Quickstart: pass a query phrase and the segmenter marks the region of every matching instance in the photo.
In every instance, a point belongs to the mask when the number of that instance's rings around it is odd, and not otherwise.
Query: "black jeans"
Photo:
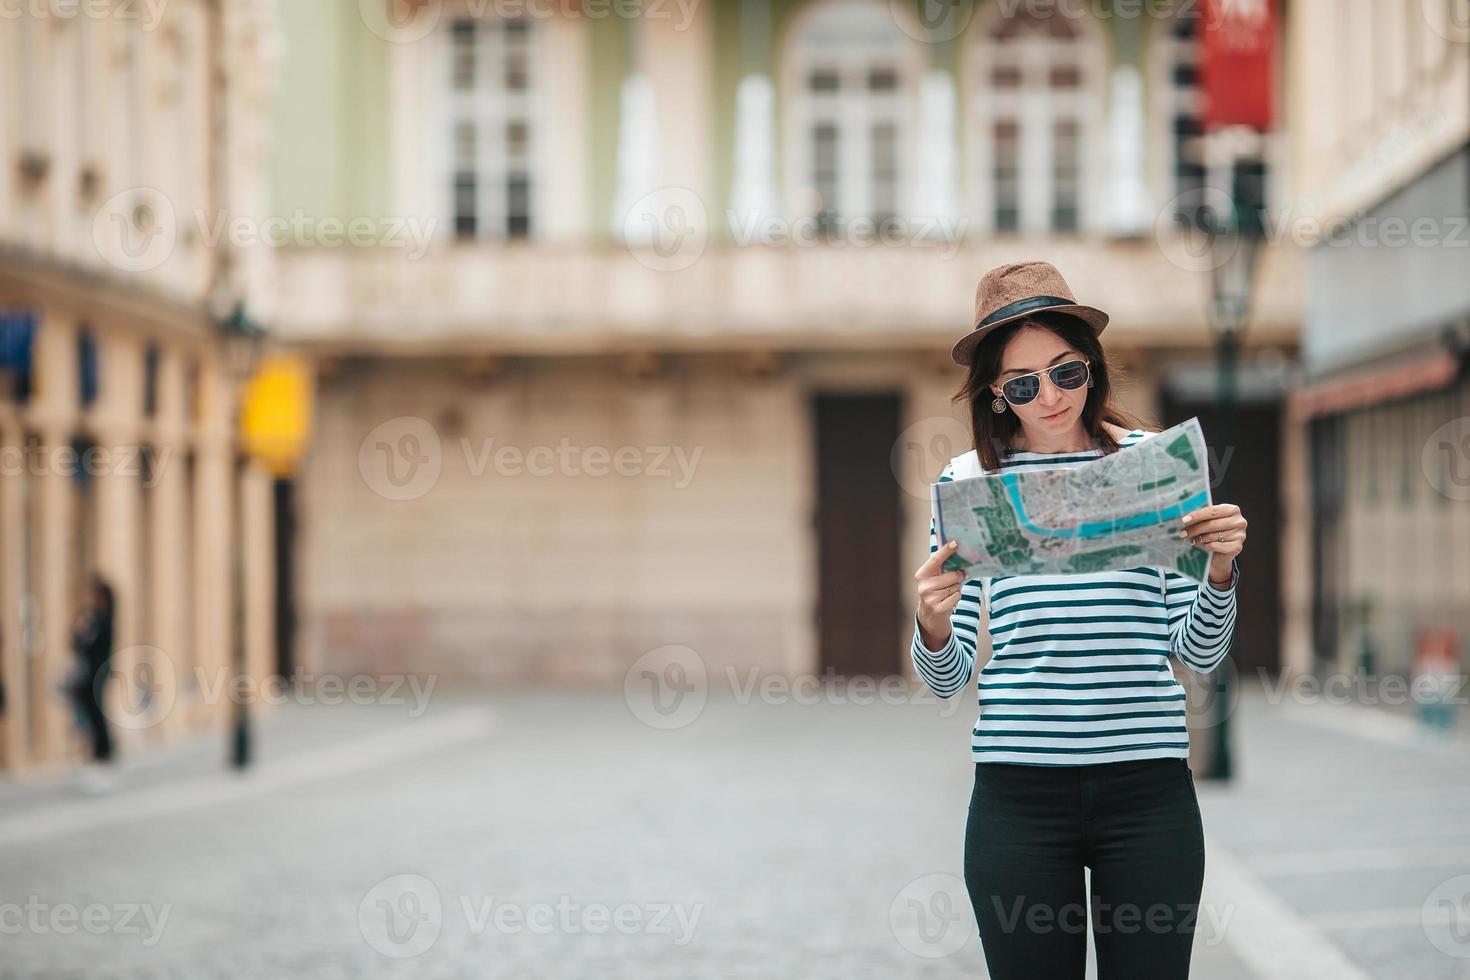
[[[965,878],[992,980],[1080,980],[1084,977],[1089,904],[1100,980],[1182,980],[1187,977],[1205,870],[1203,831],[1192,775],[1185,759],[1150,759],[1069,767],[977,762],[965,839]],[[1091,897],[1085,894],[1084,866],[1091,868]]]

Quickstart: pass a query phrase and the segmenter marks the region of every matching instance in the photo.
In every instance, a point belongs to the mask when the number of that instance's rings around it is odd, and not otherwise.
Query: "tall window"
[[[816,215],[822,229],[831,232],[855,218],[868,218],[881,225],[903,214],[909,202],[906,183],[913,169],[910,157],[911,129],[916,110],[916,71],[912,41],[897,27],[886,5],[862,0],[826,0],[795,29],[787,66],[790,79],[787,184],[805,197],[804,212]]]
[[[535,147],[535,64],[532,51],[533,25],[529,19],[483,18],[454,20],[449,30],[449,55],[442,68],[449,76],[448,193],[455,237],[459,239],[528,237],[533,227],[532,187]]]
[[[1163,67],[1160,89],[1167,135],[1167,149],[1171,179],[1168,195],[1173,202],[1176,216],[1187,219],[1202,202],[1201,192],[1205,186],[1206,168],[1204,157],[1200,68],[1199,17],[1186,14],[1176,17],[1163,37],[1160,55]]]
[[[1029,231],[1079,231],[1087,226],[1092,205],[1089,180],[1097,171],[1095,156],[1103,103],[1101,96],[1101,43],[1090,20],[1080,14],[1040,0],[1017,5],[995,4],[991,18],[977,32],[969,77],[971,92],[972,198],[978,203],[980,227],[1000,232]]]
[[[1169,203],[1177,223],[1190,224],[1202,221],[1202,211],[1216,198],[1205,190],[1227,193],[1256,215],[1267,205],[1269,174],[1262,152],[1246,151],[1237,144],[1227,157],[1218,152],[1212,155],[1205,136],[1201,79],[1201,14],[1195,11],[1181,13],[1161,31],[1154,53],[1155,100],[1154,123],[1162,151],[1162,172],[1168,175],[1168,183],[1163,189],[1163,200]]]

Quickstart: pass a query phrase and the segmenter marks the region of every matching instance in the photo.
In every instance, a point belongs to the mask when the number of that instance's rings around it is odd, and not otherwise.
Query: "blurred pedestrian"
[[[107,792],[113,785],[114,748],[104,707],[113,645],[114,595],[111,585],[101,576],[95,573],[90,577],[86,604],[73,625],[72,647],[77,663],[70,689],[77,712],[90,734],[91,760],[79,775],[83,788],[95,792]]]

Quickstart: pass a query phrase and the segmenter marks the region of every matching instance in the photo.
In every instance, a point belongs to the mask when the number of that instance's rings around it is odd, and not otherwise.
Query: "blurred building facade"
[[[0,769],[37,769],[78,757],[71,707],[60,691],[72,665],[70,635],[88,574],[99,571],[115,589],[113,720],[123,750],[229,717],[228,682],[239,628],[253,674],[264,675],[272,643],[269,480],[237,456],[234,383],[215,308],[246,298],[250,258],[212,245],[205,233],[215,215],[253,212],[262,186],[271,27],[269,4],[249,0],[169,3],[161,21],[150,21],[150,4],[19,5],[0,19],[0,368],[0,668],[6,696],[0,735]]]
[[[1312,665],[1319,672],[1405,676],[1413,672],[1415,652],[1431,646],[1453,651],[1454,671],[1462,674],[1470,622],[1470,219],[1470,7],[1460,1],[1343,3],[1296,0],[1301,20],[1321,29],[1296,34],[1289,56],[1294,88],[1306,103],[1292,136],[1301,196],[1279,227],[1306,249],[1303,354],[1307,382],[1291,398],[1294,535],[1288,547],[1291,633],[1312,649]]]
[[[1003,261],[1042,256],[1060,267],[1079,296],[1110,311],[1109,354],[1127,372],[1126,405],[1165,424],[1202,412],[1211,401],[1207,274],[1180,216],[1207,190],[1256,180],[1270,204],[1290,199],[1293,175],[1282,138],[1201,140],[1197,22],[1146,14],[1158,5],[959,4],[936,25],[905,5],[861,0],[722,0],[696,4],[516,4],[510,17],[490,3],[283,5],[281,94],[275,105],[274,214],[309,229],[326,216],[358,222],[371,243],[339,246],[310,231],[273,255],[276,293],[265,314],[282,339],[317,359],[319,382],[314,449],[293,488],[301,531],[295,547],[297,654],[307,669],[407,669],[495,679],[618,680],[644,652],[673,643],[696,651],[710,670],[904,672],[914,569],[927,553],[927,483],[969,443],[965,410],[948,399],[962,378],[947,349],[968,328],[978,275]],[[1261,500],[1241,505],[1274,525],[1286,435],[1282,387],[1299,338],[1301,252],[1283,247],[1264,257],[1241,391],[1261,432]],[[1263,533],[1250,574],[1261,632],[1240,646],[1271,670],[1283,660],[1276,542]]]

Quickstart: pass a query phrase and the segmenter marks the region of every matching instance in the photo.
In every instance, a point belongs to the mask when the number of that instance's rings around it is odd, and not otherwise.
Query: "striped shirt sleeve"
[[[1193,672],[1208,674],[1223,661],[1229,650],[1237,613],[1236,594],[1239,576],[1237,563],[1232,560],[1232,582],[1226,589],[1218,589],[1207,582],[1202,585],[1173,570],[1165,570],[1167,586],[1166,597],[1170,628],[1170,653]]]
[[[932,651],[925,647],[920,633],[917,610],[914,615],[911,657],[918,674],[932,691],[941,698],[951,697],[965,687],[971,678],[974,665],[982,600],[980,579],[969,579],[962,586],[960,599],[951,614],[951,628],[948,640],[940,650]],[[934,555],[939,546],[935,525],[931,515],[930,554]],[[946,465],[937,482],[953,481],[953,461]]]

